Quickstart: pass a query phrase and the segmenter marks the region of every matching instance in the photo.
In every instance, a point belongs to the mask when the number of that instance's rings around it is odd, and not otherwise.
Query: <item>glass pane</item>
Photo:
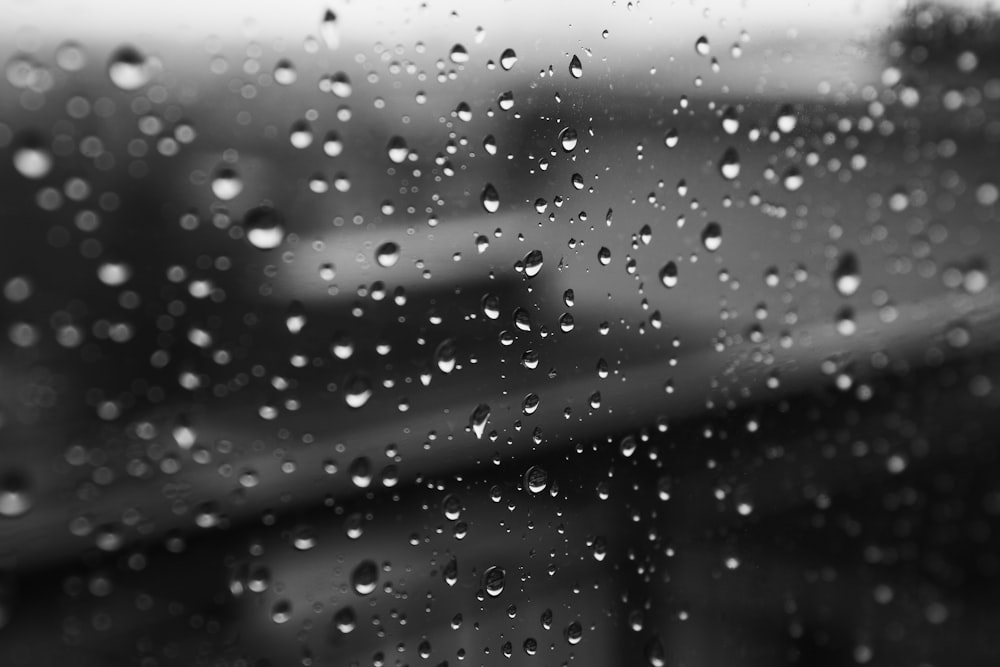
[[[0,665],[14,665],[557,665],[994,664],[1000,657],[993,597],[1000,571],[997,433],[1000,303],[992,273],[1000,259],[998,22],[993,8],[976,3],[540,2],[137,3],[42,0],[7,3],[0,32],[0,282],[3,286],[0,403]]]

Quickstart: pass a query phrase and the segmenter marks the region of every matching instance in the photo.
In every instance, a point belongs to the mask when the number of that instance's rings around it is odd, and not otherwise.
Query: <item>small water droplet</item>
[[[480,403],[473,411],[470,416],[470,425],[477,439],[481,439],[483,437],[491,412],[490,406],[484,403]]]
[[[648,662],[652,667],[665,667],[666,662],[665,655],[665,651],[659,636],[653,636],[647,643],[645,647],[645,655]]]
[[[351,577],[351,586],[358,595],[367,596],[376,590],[379,575],[377,563],[367,558],[357,565],[352,572]]]
[[[282,624],[286,623],[291,619],[292,613],[292,607],[291,602],[286,599],[282,599],[274,603],[271,610],[271,620],[276,624]]]
[[[696,53],[702,56],[708,56],[711,50],[709,42],[706,36],[702,36],[697,39],[695,43],[695,47]]]
[[[723,130],[728,134],[732,135],[736,133],[739,129],[740,122],[737,110],[733,106],[728,106],[723,112],[721,117]]]
[[[488,154],[493,155],[497,154],[497,143],[495,138],[493,134],[489,134],[484,137],[483,144],[484,148]]]
[[[25,178],[36,179],[42,178],[50,172],[54,163],[53,155],[44,145],[41,135],[34,133],[26,133],[19,140],[13,154],[13,164],[16,170]]]
[[[498,212],[500,205],[499,195],[496,189],[491,183],[487,183],[481,194],[481,202],[483,207],[487,212],[492,214]]]
[[[676,286],[678,282],[678,269],[676,263],[673,261],[668,261],[661,269],[659,273],[659,278],[664,287],[668,288],[672,288]]]
[[[371,383],[367,376],[361,373],[357,373],[349,377],[345,383],[344,390],[344,395],[345,401],[349,407],[356,409],[363,407],[371,397],[373,392]]]
[[[235,170],[229,167],[221,167],[216,172],[211,184],[212,191],[216,198],[223,201],[227,201],[233,199],[239,195],[244,187],[241,179]]]
[[[840,257],[833,273],[833,278],[835,289],[841,296],[848,297],[854,295],[859,289],[861,282],[860,270],[857,256],[852,252],[843,252]]]
[[[276,64],[272,75],[274,79],[278,84],[286,86],[293,84],[297,79],[297,73],[292,63],[287,59],[281,59]]]
[[[793,108],[790,104],[785,104],[779,109],[775,124],[778,130],[783,133],[787,134],[793,131],[797,124],[797,118]]]
[[[583,71],[582,64],[578,56],[574,55],[571,59],[569,66],[569,71],[572,77],[576,79],[580,79],[583,75]]]
[[[788,192],[793,192],[801,188],[804,183],[804,178],[799,170],[794,167],[790,167],[783,176],[782,181],[783,185]]]
[[[741,168],[739,155],[735,149],[730,147],[726,149],[719,163],[719,169],[721,176],[727,180],[735,180],[739,175]]]
[[[326,10],[322,18],[320,25],[320,35],[327,48],[331,50],[337,49],[340,43],[340,39],[336,14],[331,10]]]
[[[670,129],[666,134],[664,138],[664,143],[666,147],[671,149],[677,146],[679,142],[679,135],[677,129]]]
[[[336,612],[333,619],[334,624],[338,631],[343,634],[347,634],[351,632],[355,629],[357,624],[356,619],[356,615],[352,607],[346,606]]]
[[[598,261],[602,266],[606,266],[610,264],[611,260],[611,253],[610,249],[603,245],[598,252]]]

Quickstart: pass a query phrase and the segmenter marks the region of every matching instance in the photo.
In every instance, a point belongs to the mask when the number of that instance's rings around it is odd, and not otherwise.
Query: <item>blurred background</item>
[[[996,9],[980,2],[531,2],[145,3],[12,0],[0,28],[0,326],[0,666],[557,665],[995,665],[1000,658],[1000,459],[1000,299],[991,274],[1000,258],[1000,58]]]

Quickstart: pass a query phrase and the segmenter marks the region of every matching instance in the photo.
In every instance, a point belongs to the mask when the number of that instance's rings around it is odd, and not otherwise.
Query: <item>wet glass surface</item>
[[[0,325],[0,665],[108,666],[449,665],[990,665],[1000,659],[999,569],[1000,300],[992,275],[1000,258],[1000,59],[994,10],[973,3],[589,2],[177,3],[157,5],[40,0],[8,3],[0,30]]]

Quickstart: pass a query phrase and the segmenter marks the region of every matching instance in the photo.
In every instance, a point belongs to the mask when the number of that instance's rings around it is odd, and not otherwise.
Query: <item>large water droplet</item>
[[[50,172],[55,162],[50,151],[45,147],[41,136],[35,133],[26,133],[21,137],[13,154],[13,164],[18,173],[27,178],[36,179],[42,178]]]
[[[452,48],[449,54],[449,57],[452,62],[458,64],[463,64],[469,61],[470,58],[467,50],[462,44],[455,44]]]
[[[435,351],[435,358],[436,364],[441,372],[445,374],[451,373],[455,368],[457,364],[457,347],[453,338],[447,338],[438,345]]]
[[[365,596],[370,594],[376,590],[379,575],[377,563],[367,558],[357,565],[352,572],[351,577],[351,585],[353,589],[358,595]]]
[[[484,188],[481,194],[481,202],[483,207],[487,212],[492,214],[497,212],[500,206],[499,194],[496,189],[491,183],[487,183]]]
[[[560,131],[559,138],[562,148],[566,152],[572,152],[577,145],[578,141],[578,134],[575,128],[567,127]]]
[[[525,275],[529,277],[536,277],[541,270],[543,265],[543,255],[541,250],[533,250],[526,254],[522,261]]]
[[[675,128],[669,130],[664,137],[664,144],[666,147],[671,149],[677,146],[679,142],[679,136],[678,132]]]
[[[449,586],[453,586],[457,583],[458,577],[458,566],[456,557],[451,557],[443,567],[442,574],[446,584]]]
[[[113,84],[122,90],[133,91],[145,86],[151,78],[150,66],[145,55],[132,46],[126,45],[119,48],[113,52],[108,65],[108,74]]]
[[[854,295],[859,289],[861,282],[860,270],[858,261],[856,255],[852,252],[843,252],[840,257],[833,273],[833,279],[835,288],[840,295],[846,297]]]
[[[402,164],[407,158],[409,154],[409,150],[406,142],[401,136],[392,136],[388,142],[387,151],[389,158],[394,164]]]
[[[293,84],[297,79],[297,73],[292,63],[287,59],[281,59],[276,64],[272,75],[274,79],[278,84],[287,86]]]
[[[708,40],[706,36],[701,36],[696,40],[695,44],[695,48],[696,52],[700,55],[705,56],[709,55],[711,48]]]
[[[284,239],[285,232],[283,219],[277,211],[268,205],[262,205],[249,210],[244,217],[244,227],[247,240],[255,247],[262,250],[269,250],[278,247]]]
[[[0,480],[0,516],[8,518],[15,518],[26,514],[32,507],[34,502],[29,492],[29,485],[27,479],[20,473],[12,472],[4,475]]]
[[[536,495],[541,493],[546,489],[548,481],[548,475],[546,470],[539,466],[533,465],[525,472],[523,482],[526,489],[531,493]]]
[[[400,257],[400,247],[394,242],[389,241],[382,244],[376,249],[376,260],[379,266],[386,268],[394,266],[398,261]]]
[[[500,63],[502,68],[506,71],[511,70],[518,60],[515,52],[512,48],[507,48],[502,53],[500,57]]]
[[[333,620],[334,624],[338,631],[343,634],[347,634],[353,631],[356,627],[356,614],[351,606],[345,606],[337,611],[334,615]]]
[[[741,167],[739,155],[735,149],[730,147],[726,149],[719,163],[719,169],[721,176],[727,180],[733,180],[739,176]]]
[[[578,56],[574,55],[571,59],[569,66],[569,72],[573,78],[578,79],[582,77],[583,73],[583,69],[582,64]]]
[[[804,183],[804,178],[799,170],[794,167],[790,167],[783,176],[782,182],[786,190],[790,192],[793,192],[801,188]]]
[[[718,250],[722,242],[722,238],[721,229],[718,223],[714,222],[709,222],[701,233],[701,240],[703,245],[710,253]]]
[[[505,586],[505,573],[504,569],[497,566],[491,566],[483,573],[483,587],[490,597],[496,597],[502,594]]]

